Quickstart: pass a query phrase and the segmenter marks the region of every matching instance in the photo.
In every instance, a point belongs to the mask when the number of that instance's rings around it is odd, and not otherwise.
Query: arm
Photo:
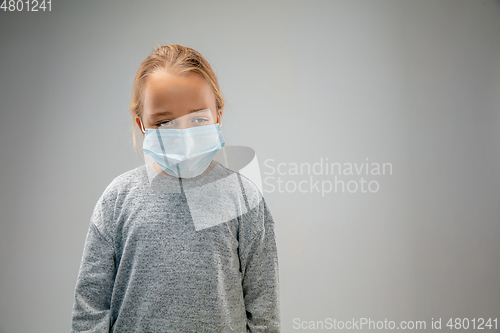
[[[72,333],[81,332],[109,332],[110,328],[110,304],[116,271],[115,266],[115,254],[112,242],[98,229],[97,225],[101,225],[101,215],[100,210],[96,208],[92,217],[87,234],[79,272],[76,284],[72,314]]]
[[[247,317],[247,328],[249,332],[257,332],[280,333],[280,327],[279,279],[277,251],[274,230],[274,222],[270,212],[263,198],[258,205],[244,216],[244,224],[251,230],[244,230],[242,233],[243,246],[240,258],[243,279],[242,284]]]

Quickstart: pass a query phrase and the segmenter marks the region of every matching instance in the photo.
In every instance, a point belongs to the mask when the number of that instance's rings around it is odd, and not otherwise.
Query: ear
[[[140,118],[136,116],[135,121],[137,125],[141,131],[144,136],[145,134],[145,128]]]
[[[218,117],[219,117],[218,121],[220,125],[221,128],[222,126],[222,121],[221,119],[223,111],[220,107],[218,110],[217,108],[218,112]]]

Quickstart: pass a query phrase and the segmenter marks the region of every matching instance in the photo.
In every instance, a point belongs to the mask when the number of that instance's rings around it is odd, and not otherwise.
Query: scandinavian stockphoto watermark
[[[281,162],[277,162],[273,159],[265,159],[264,164],[265,168],[264,173],[264,192],[295,193],[320,193],[323,198],[326,194],[333,193],[377,193],[380,189],[380,177],[393,175],[393,167],[392,163],[386,162],[382,163],[378,162],[370,162],[368,156],[363,162],[329,162],[327,158],[320,157],[319,161],[313,163],[305,162],[298,163],[294,162],[287,163]]]

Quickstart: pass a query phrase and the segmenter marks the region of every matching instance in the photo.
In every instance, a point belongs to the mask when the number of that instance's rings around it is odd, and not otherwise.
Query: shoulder
[[[122,173],[114,178],[107,186],[103,192],[103,196],[109,196],[118,195],[131,190],[136,187],[143,185],[146,174],[145,165],[140,166]]]
[[[241,173],[230,169],[220,164],[217,171],[221,175],[228,180],[227,182],[234,185],[234,193],[239,196],[241,194],[238,206],[242,213],[238,219],[238,224],[240,239],[244,244],[243,247],[247,246],[251,240],[267,232],[272,234],[274,231],[274,220],[267,204],[258,186],[252,179]]]
[[[142,186],[145,175],[145,166],[140,166],[138,167],[127,171],[115,177],[106,187],[97,201],[94,208],[91,219],[93,224],[104,234],[110,235],[113,223],[118,210],[123,200],[129,193]]]
[[[263,196],[258,186],[249,178],[243,174],[237,171],[230,169],[219,163],[218,162],[217,171],[222,178],[228,178],[229,182],[235,184],[240,189],[248,204],[250,209],[254,208],[260,205],[263,200]]]
[[[229,183],[235,184],[234,188],[242,194],[240,204],[242,214],[240,227],[241,227],[251,234],[255,234],[264,230],[270,227],[271,229],[274,222],[271,212],[258,185],[251,179],[242,173],[232,170],[220,164],[218,172],[230,179]]]
[[[116,203],[120,200],[120,197],[125,197],[132,191],[144,185],[145,170],[145,166],[143,165],[127,171],[115,177],[106,187],[98,200],[96,207],[102,210],[109,211],[116,207]]]

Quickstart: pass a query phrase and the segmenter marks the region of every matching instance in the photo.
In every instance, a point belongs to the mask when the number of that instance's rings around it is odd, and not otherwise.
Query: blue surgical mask
[[[217,152],[226,144],[218,123],[213,124],[191,127],[183,129],[145,129],[145,135],[143,145],[143,151],[154,159],[158,166],[168,174],[180,178],[193,178],[203,173],[208,167]]]

